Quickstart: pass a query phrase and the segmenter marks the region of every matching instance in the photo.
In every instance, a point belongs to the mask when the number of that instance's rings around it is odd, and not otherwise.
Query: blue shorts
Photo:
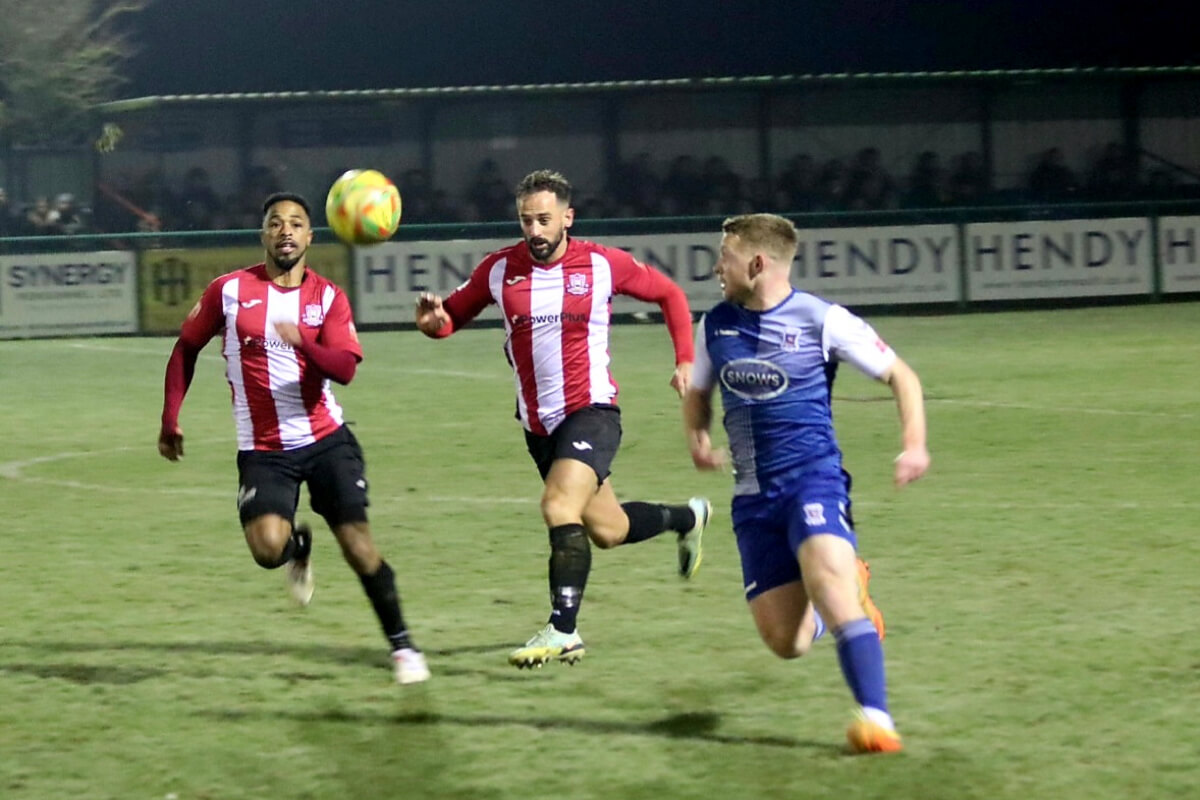
[[[733,501],[732,520],[741,559],[746,600],[750,600],[765,591],[801,579],[797,552],[804,540],[815,534],[831,534],[841,537],[857,548],[849,496],[849,475],[824,475],[804,477],[782,492],[759,495],[736,496]]]

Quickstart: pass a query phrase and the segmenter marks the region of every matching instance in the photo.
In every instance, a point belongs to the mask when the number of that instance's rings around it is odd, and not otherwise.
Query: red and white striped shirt
[[[360,361],[362,356],[348,300],[340,287],[306,267],[301,285],[290,288],[280,287],[270,280],[263,263],[218,277],[208,287],[183,324],[179,340],[197,351],[223,330],[223,354],[227,362],[226,375],[232,391],[233,412],[239,450],[290,450],[308,445],[336,431],[343,423],[343,413],[331,390],[328,378],[312,366],[311,359],[279,338],[273,323],[286,320],[298,325],[302,336],[324,346],[351,352]]]
[[[583,240],[569,239],[565,256],[555,264],[544,265],[534,262],[524,241],[490,254],[476,267],[469,279],[446,298],[443,306],[451,321],[435,334],[442,338],[467,323],[493,302],[501,308],[506,332],[505,350],[515,378],[518,416],[525,428],[536,434],[548,436],[569,413],[594,404],[615,404],[619,389],[609,370],[609,338],[612,296],[622,294],[660,304],[674,346],[677,364],[694,360],[690,311],[685,293],[664,274],[635,260],[628,252]]]

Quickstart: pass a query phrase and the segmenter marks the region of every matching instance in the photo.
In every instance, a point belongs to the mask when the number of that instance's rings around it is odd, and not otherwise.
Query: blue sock
[[[813,617],[815,625],[815,630],[812,639],[816,641],[827,632],[827,628],[821,616],[814,606],[813,611]]]
[[[876,708],[884,712],[888,711],[883,652],[877,631],[869,619],[864,618],[852,622],[835,631],[839,661],[846,681],[859,705]]]

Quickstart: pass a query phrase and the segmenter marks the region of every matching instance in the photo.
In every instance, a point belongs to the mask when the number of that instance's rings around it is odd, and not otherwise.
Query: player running
[[[342,549],[343,556],[357,574],[387,637],[398,683],[424,682],[430,675],[424,656],[414,645],[403,620],[392,570],[380,555],[372,539],[366,511],[368,500],[363,453],[330,389],[330,381],[349,384],[362,358],[348,300],[340,288],[307,267],[306,255],[313,236],[309,205],[302,196],[280,192],[265,199],[261,240],[266,252],[265,262],[215,278],[185,320],[167,366],[158,450],[172,462],[183,457],[183,435],[177,419],[201,349],[216,335],[221,334],[237,432],[239,487],[237,502],[247,544],[257,564],[270,570],[285,565],[292,597],[302,606],[309,605],[314,589],[311,562],[312,536],[308,526],[293,524],[301,483],[307,483],[313,511],[324,517]]]
[[[516,207],[524,241],[490,254],[474,270],[468,280],[445,299],[431,293],[419,296],[415,320],[420,331],[433,338],[449,337],[494,302],[501,308],[505,329],[505,354],[515,374],[517,417],[525,429],[526,446],[545,485],[540,506],[550,539],[549,578],[552,610],[547,624],[508,658],[517,667],[540,666],[552,659],[574,664],[586,650],[575,625],[591,565],[590,541],[603,549],[643,541],[668,530],[678,533],[679,575],[692,578],[702,560],[701,537],[712,510],[707,500],[695,497],[680,505],[617,501],[609,473],[622,436],[616,386],[608,366],[612,296],[622,294],[659,304],[675,349],[675,368],[669,384],[682,396],[688,387],[693,361],[690,309],[684,292],[666,276],[618,250],[568,236],[574,217],[570,183],[558,172],[539,170],[525,176],[516,189]]]
[[[836,639],[839,665],[860,709],[846,734],[854,752],[898,751],[903,747],[888,708],[884,667],[882,618],[867,595],[867,565],[858,560],[849,493],[850,485],[832,423],[831,390],[838,362],[847,362],[891,388],[899,411],[903,452],[895,459],[894,479],[898,487],[922,477],[929,465],[922,387],[917,376],[865,322],[842,307],[793,288],[789,275],[799,240],[792,222],[772,214],[749,214],[726,219],[716,269],[725,300],[707,313],[697,331],[694,379],[682,405],[692,460],[698,469],[717,469],[726,461],[724,452],[713,448],[710,436],[713,389],[719,384],[735,478],[731,515],[742,562],[745,594],[759,634],[770,650],[783,659],[800,657],[828,626]]]

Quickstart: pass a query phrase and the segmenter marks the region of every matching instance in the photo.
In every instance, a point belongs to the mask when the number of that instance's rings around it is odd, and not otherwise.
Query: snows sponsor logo
[[[719,378],[723,386],[735,395],[748,400],[768,400],[779,396],[789,387],[788,375],[778,365],[762,359],[746,358],[729,362],[722,367],[719,373]]]

